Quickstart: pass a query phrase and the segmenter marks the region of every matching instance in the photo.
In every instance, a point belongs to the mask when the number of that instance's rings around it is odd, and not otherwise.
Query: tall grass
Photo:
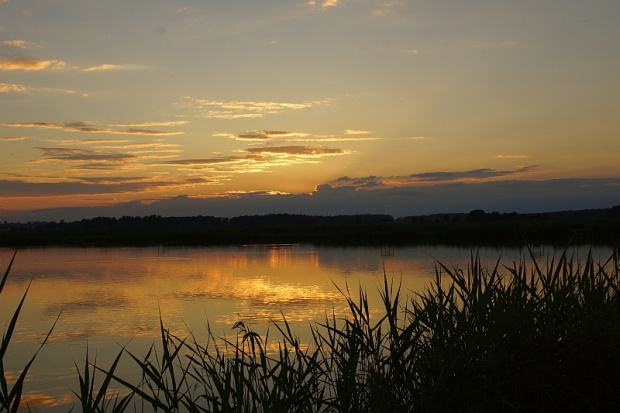
[[[500,268],[500,261],[492,268],[483,268],[478,256],[472,254],[468,269],[449,268],[438,262],[434,281],[425,291],[403,298],[401,288],[384,277],[382,292],[383,310],[381,317],[371,317],[367,294],[362,289],[354,295],[347,289],[341,290],[349,308],[349,316],[342,320],[331,314],[323,322],[312,327],[312,343],[304,347],[285,321],[272,324],[278,334],[277,351],[269,352],[269,333],[263,338],[242,322],[235,324],[238,333],[235,340],[211,337],[202,344],[191,334],[183,338],[173,335],[160,324],[161,340],[158,352],[154,348],[143,358],[128,354],[144,373],[140,383],[130,383],[112,374],[114,378],[129,389],[142,404],[133,404],[137,410],[208,412],[434,412],[467,411],[544,412],[620,411],[620,304],[617,256],[597,265],[589,254],[583,262],[562,255],[557,259],[551,258],[543,265],[534,259],[529,268],[524,261]]]
[[[353,293],[347,288],[340,289],[349,311],[344,319],[329,313],[323,322],[311,326],[311,343],[301,343],[286,320],[274,323],[264,337],[242,322],[236,324],[234,338],[216,338],[209,329],[208,339],[200,340],[190,333],[182,338],[165,328],[160,314],[160,340],[142,357],[122,349],[109,368],[97,366],[86,357],[83,373],[78,370],[80,389],[76,394],[84,412],[124,411],[199,412],[442,412],[464,411],[523,412],[620,412],[620,285],[617,254],[602,263],[595,263],[591,255],[580,261],[563,254],[538,263],[530,250],[530,259],[502,266],[499,259],[492,268],[483,267],[479,257],[473,253],[467,269],[451,268],[437,262],[434,281],[422,292],[405,294],[400,285],[384,277],[381,292],[383,310],[376,316],[363,289]],[[115,374],[115,368],[123,360],[134,363],[143,376],[134,383]],[[126,389],[122,397],[107,390],[112,380]],[[105,377],[98,387],[94,385],[96,371]],[[0,409],[13,410],[14,402]],[[3,380],[3,398],[8,394]]]
[[[16,412],[20,406],[22,399],[24,384],[28,371],[35,360],[39,352],[44,346],[51,334],[60,316],[60,313],[51,328],[40,345],[38,349],[26,364],[18,376],[14,383],[9,383],[5,369],[5,358],[22,308],[32,282],[32,279],[28,285],[3,334],[0,344],[0,412]],[[0,282],[0,298],[6,282],[11,268],[15,259],[17,250],[13,255],[9,264]]]

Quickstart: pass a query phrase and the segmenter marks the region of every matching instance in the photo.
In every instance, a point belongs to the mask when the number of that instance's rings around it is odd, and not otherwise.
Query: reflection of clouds
[[[222,288],[222,285],[205,284],[205,289],[201,291],[180,291],[174,294],[175,298],[190,299],[239,299],[248,300],[252,306],[272,306],[276,305],[285,307],[289,306],[321,304],[333,302],[342,299],[340,293],[326,292],[321,288],[317,286],[305,286],[290,284],[283,284],[273,285],[262,279],[248,279],[244,280],[237,280],[233,283],[227,283],[226,288]]]
[[[131,300],[124,296],[112,295],[117,293],[109,293],[98,291],[94,291],[90,297],[84,297],[80,299],[69,300],[58,303],[54,303],[48,306],[45,311],[46,314],[56,314],[58,308],[61,308],[64,314],[72,314],[78,312],[82,313],[87,312],[96,312],[103,308],[114,308],[121,309],[129,307],[131,303]]]
[[[29,391],[22,394],[20,405],[27,406],[35,410],[67,405],[72,404],[72,397],[70,393],[68,393],[57,395],[50,395],[35,391]]]
[[[307,307],[301,306],[296,308],[244,307],[241,311],[231,314],[222,315],[216,318],[217,324],[232,324],[240,319],[263,324],[268,324],[274,322],[281,323],[285,320],[290,323],[295,322],[320,322],[324,317],[326,313],[332,314],[332,310],[337,317],[344,317],[350,313],[349,308],[344,306],[332,307],[328,309],[323,306],[319,306]],[[340,296],[339,302],[344,302],[344,299]],[[369,310],[374,313],[375,309]]]
[[[304,285],[288,283],[273,283],[261,278],[224,280],[224,283],[205,283],[198,286],[192,285],[199,290],[183,290],[174,294],[174,298],[187,299],[204,299],[240,301],[241,310],[234,313],[220,316],[216,319],[217,323],[231,324],[235,322],[239,317],[264,323],[273,320],[282,320],[282,312],[289,321],[299,321],[314,320],[321,317],[327,307],[343,301],[342,295],[336,291],[327,291],[316,285]]]

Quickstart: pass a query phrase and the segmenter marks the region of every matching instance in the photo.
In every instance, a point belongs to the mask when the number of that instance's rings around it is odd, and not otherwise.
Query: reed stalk
[[[2,340],[0,343],[0,412],[6,411],[11,413],[16,412],[20,406],[24,389],[24,383],[28,372],[35,359],[48,340],[61,314],[59,314],[41,344],[19,374],[14,383],[9,384],[5,370],[4,360],[22,308],[29,290],[32,284],[32,279],[31,279],[3,334]],[[11,268],[16,257],[17,251],[15,251],[5,272],[0,283],[0,296],[1,296]]]
[[[434,281],[423,291],[406,295],[399,284],[383,276],[380,316],[375,313],[364,289],[353,293],[347,287],[339,289],[348,307],[348,316],[339,319],[333,311],[321,322],[311,326],[311,343],[301,343],[284,316],[263,337],[242,321],[234,324],[234,338],[215,337],[209,328],[207,340],[198,340],[192,333],[180,338],[165,327],[160,313],[160,338],[142,358],[122,348],[110,368],[104,369],[90,362],[87,350],[83,371],[78,370],[80,392],[75,392],[84,412],[160,411],[165,412],[438,412],[466,411],[521,412],[599,412],[620,411],[620,286],[617,257],[596,264],[590,254],[581,261],[564,253],[541,262],[530,252],[529,259],[502,266],[500,259],[490,268],[482,266],[479,256],[473,252],[467,268],[450,268],[437,261]],[[8,385],[0,362],[1,411],[17,411],[24,380],[35,354],[11,389]],[[130,359],[142,373],[141,379],[133,383],[114,372],[123,357]],[[28,288],[3,337],[0,354],[4,357]],[[122,398],[109,390],[112,380],[127,389]],[[103,381],[95,386],[95,372],[104,373]],[[0,285],[0,293],[8,275],[8,268]]]

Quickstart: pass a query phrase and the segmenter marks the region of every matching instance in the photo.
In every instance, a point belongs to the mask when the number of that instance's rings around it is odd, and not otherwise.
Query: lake
[[[0,299],[0,317],[5,329],[29,282],[33,280],[5,359],[5,374],[12,383],[35,351],[60,313],[58,322],[48,342],[41,351],[28,374],[22,406],[36,407],[39,411],[66,412],[78,401],[72,391],[78,391],[78,380],[74,362],[82,369],[88,346],[91,362],[96,357],[98,367],[107,368],[123,346],[138,356],[145,355],[150,345],[158,340],[160,314],[164,327],[182,338],[192,332],[199,340],[207,340],[207,323],[216,336],[234,337],[233,323],[242,320],[264,335],[272,321],[279,322],[284,316],[303,340],[310,323],[320,322],[333,311],[341,318],[346,314],[346,304],[339,290],[349,288],[355,295],[360,287],[368,291],[373,314],[380,314],[379,290],[384,276],[402,283],[403,292],[408,295],[421,290],[435,275],[436,258],[447,266],[466,269],[472,250],[452,247],[407,247],[390,249],[355,247],[318,247],[310,245],[282,245],[278,244],[229,247],[181,248],[43,248],[19,250]],[[500,257],[503,264],[509,265],[527,255],[527,251],[515,249],[487,249],[479,249],[481,260],[492,268]],[[128,379],[136,377],[137,369],[125,355],[117,374]],[[562,253],[549,248],[538,247],[534,250],[543,262]],[[0,271],[4,273],[14,251],[0,248]],[[595,261],[605,261],[612,253],[612,248],[598,248],[592,251]],[[588,250],[575,248],[568,251],[577,258],[584,258]]]

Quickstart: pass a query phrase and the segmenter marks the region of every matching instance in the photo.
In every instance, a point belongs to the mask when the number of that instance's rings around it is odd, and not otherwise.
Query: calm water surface
[[[165,327],[182,337],[192,332],[200,339],[206,339],[207,322],[216,336],[234,336],[233,324],[241,319],[263,334],[272,320],[281,320],[283,314],[302,338],[310,323],[323,321],[327,311],[344,315],[346,304],[336,286],[356,292],[361,287],[367,290],[375,313],[379,311],[379,287],[383,280],[383,274],[402,282],[403,291],[409,294],[421,290],[434,276],[436,258],[449,267],[466,268],[472,250],[447,247],[409,247],[385,251],[378,248],[341,248],[300,245],[260,245],[256,246],[192,248],[48,248],[19,250],[0,300],[0,320],[5,328],[29,282],[33,280],[5,361],[5,372],[12,383],[60,313],[58,324],[29,372],[24,401],[41,411],[66,412],[78,401],[71,391],[78,391],[78,381],[74,363],[82,367],[88,345],[91,360],[96,356],[98,365],[106,369],[124,345],[136,355],[144,355],[151,344],[158,340],[160,313]],[[514,249],[479,249],[482,260],[492,266],[500,258],[505,265],[518,260],[527,253]],[[124,378],[134,378],[137,371],[127,357],[117,372]],[[14,251],[0,248],[0,270],[3,274]],[[595,260],[606,260],[611,254],[611,249],[594,250]],[[544,260],[560,251],[538,249]],[[583,258],[587,251],[573,250],[576,257]]]

